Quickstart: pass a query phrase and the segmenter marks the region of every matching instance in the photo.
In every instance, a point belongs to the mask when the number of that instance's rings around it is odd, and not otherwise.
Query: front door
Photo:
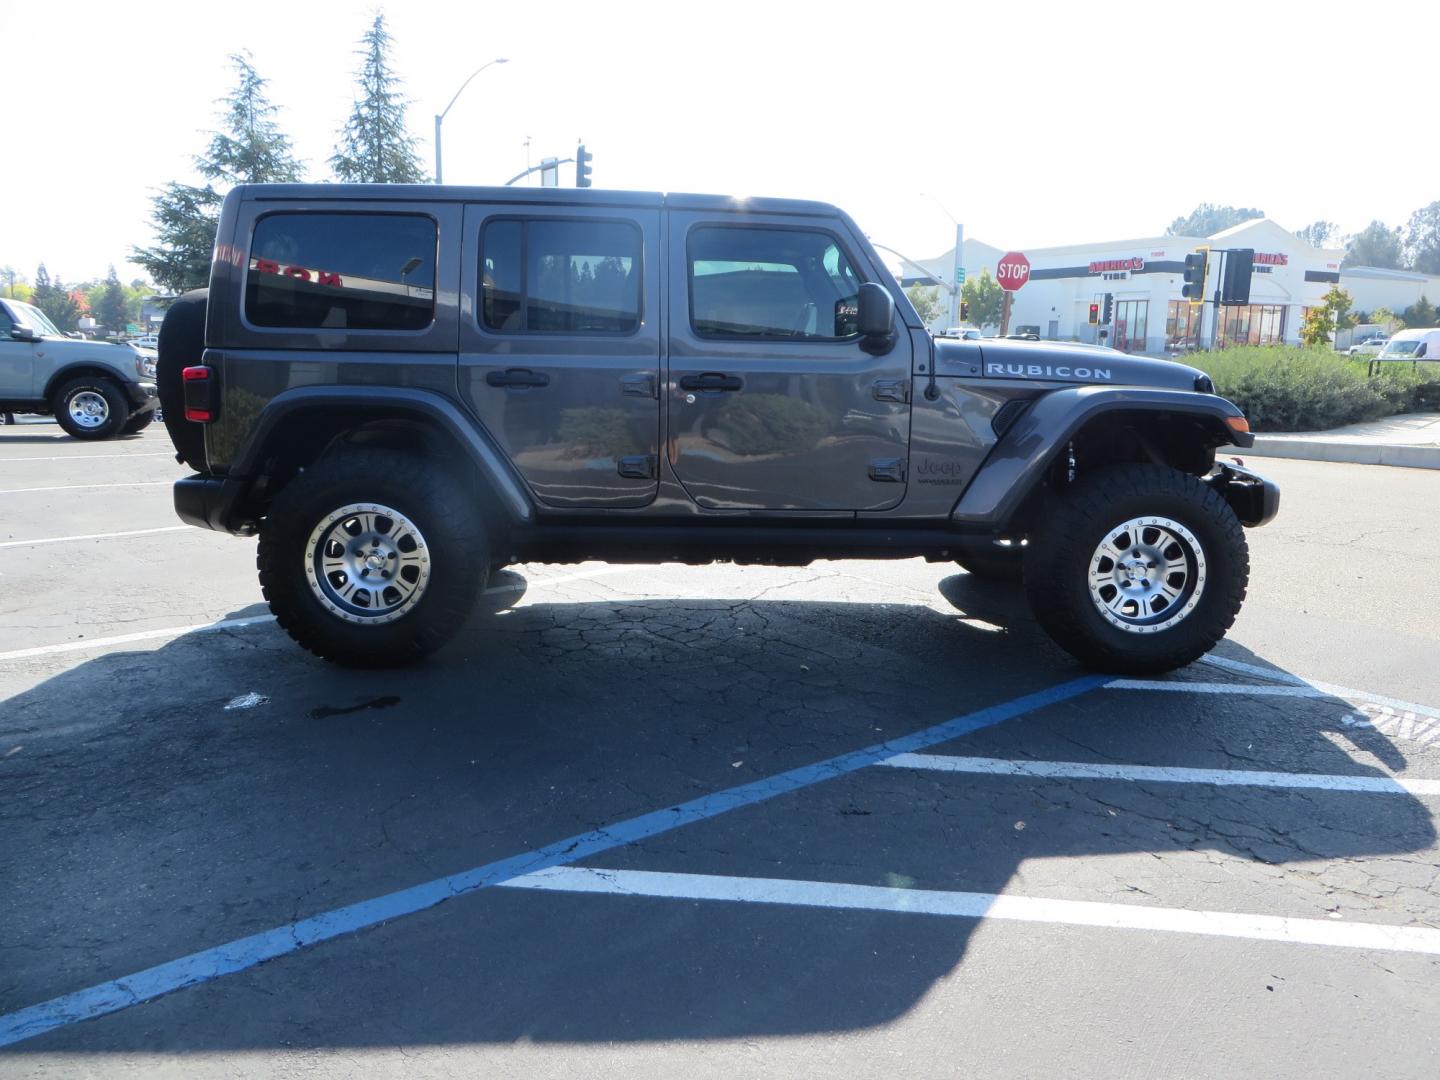
[[[877,356],[865,351],[857,331],[859,285],[875,272],[862,260],[860,245],[830,218],[802,226],[789,216],[712,214],[673,211],[670,222],[667,462],[697,504],[716,509],[875,511],[895,506],[905,495],[910,408],[911,345],[903,331],[888,354]]]
[[[526,206],[474,205],[466,207],[459,350],[459,388],[461,394],[543,504],[556,507],[636,507],[652,501],[658,488],[660,339],[659,321],[659,211],[568,207],[562,216],[527,213]]]
[[[29,398],[33,395],[35,345],[31,342],[14,340],[12,331],[16,325],[5,308],[0,305],[0,400],[13,400]]]

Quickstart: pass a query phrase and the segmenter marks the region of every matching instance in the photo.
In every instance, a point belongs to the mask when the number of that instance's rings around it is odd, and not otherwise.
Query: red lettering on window
[[[311,281],[311,274],[309,270],[305,268],[297,266],[285,267],[284,275],[298,280]]]
[[[280,267],[278,263],[267,259],[257,257],[254,260],[254,271],[262,273],[280,273]]]
[[[317,284],[341,287],[342,283],[339,273],[321,271],[317,271]]]

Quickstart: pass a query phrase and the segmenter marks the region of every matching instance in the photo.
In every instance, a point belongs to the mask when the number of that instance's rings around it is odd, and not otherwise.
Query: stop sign
[[[1003,289],[1013,292],[1019,290],[1029,279],[1031,268],[1028,258],[1020,252],[1008,252],[997,263],[997,280]]]

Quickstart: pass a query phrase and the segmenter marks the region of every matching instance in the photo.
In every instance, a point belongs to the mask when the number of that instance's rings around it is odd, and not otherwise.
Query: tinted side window
[[[348,330],[419,330],[428,327],[434,319],[437,230],[433,219],[417,215],[341,213],[277,213],[258,220],[254,230],[246,280],[245,315],[256,326]]]
[[[845,340],[857,335],[859,278],[836,238],[826,232],[755,227],[706,226],[693,229],[688,239],[688,250],[692,327],[699,337]]]
[[[0,305],[0,340],[9,339],[15,324],[6,308]]]
[[[557,333],[631,333],[639,328],[641,288],[641,231],[630,223],[547,219],[520,220],[500,219],[486,223],[481,238],[482,318],[487,329],[504,332]]]

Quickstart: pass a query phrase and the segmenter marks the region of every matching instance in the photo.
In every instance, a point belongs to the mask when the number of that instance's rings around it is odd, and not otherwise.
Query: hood
[[[1155,387],[1196,391],[1203,373],[1196,368],[1173,361],[1129,354],[1101,346],[1072,343],[987,339],[972,342],[938,338],[935,342],[936,374],[1068,384],[1104,384]]]
[[[153,350],[140,348],[127,344],[118,344],[99,341],[45,336],[35,343],[50,358],[62,363],[97,362],[139,377],[154,378],[154,367],[159,355]],[[137,359],[143,363],[137,368]]]

